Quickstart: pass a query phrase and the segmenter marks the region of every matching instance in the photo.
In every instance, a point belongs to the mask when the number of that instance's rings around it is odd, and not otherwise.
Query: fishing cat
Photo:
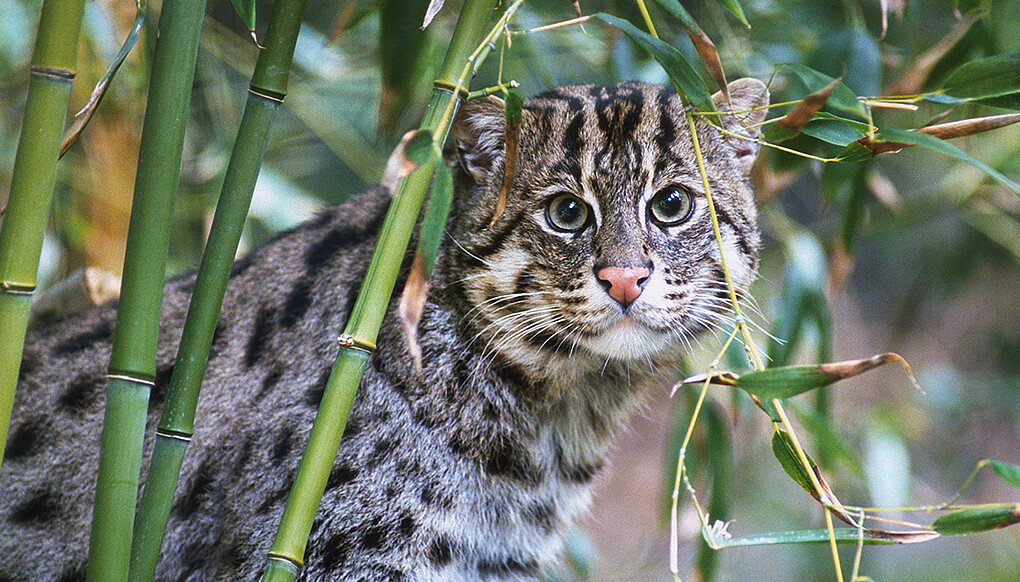
[[[556,559],[564,531],[586,508],[610,441],[648,385],[662,385],[695,334],[724,322],[728,303],[721,258],[680,97],[670,88],[635,83],[557,88],[526,101],[518,130],[518,155],[504,210],[495,212],[506,164],[503,104],[494,97],[467,102],[454,126],[455,197],[419,328],[420,368],[415,366],[393,302],[362,382],[312,530],[300,580],[535,580]],[[235,265],[215,338],[197,417],[156,575],[157,580],[256,580],[261,572],[346,322],[390,201],[389,192],[377,187],[278,237]],[[31,330],[20,370],[14,416],[0,478],[0,580],[83,580],[103,409],[105,373],[115,316],[114,304]],[[724,133],[699,119],[698,133],[722,235],[722,254],[740,292],[746,290],[757,266],[756,213],[748,177],[757,142]],[[193,277],[168,282],[163,305],[156,383],[150,405],[150,430],[155,423],[172,369]],[[716,96],[720,108],[738,112],[721,118],[729,133],[752,136],[769,97],[762,82],[744,78],[730,84],[731,106]]]

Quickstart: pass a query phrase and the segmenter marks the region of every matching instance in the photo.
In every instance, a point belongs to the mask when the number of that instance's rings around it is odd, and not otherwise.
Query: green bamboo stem
[[[44,231],[52,199],[60,141],[65,121],[76,62],[78,40],[85,0],[44,0],[33,57],[24,120],[15,159],[9,196],[0,231],[0,330],[4,330],[0,337],[0,458],[5,447],[32,297],[34,292]]]
[[[114,333],[94,509],[87,574],[89,582],[127,580],[148,399],[155,372],[155,358],[168,243],[182,152],[186,117],[193,82],[199,35],[205,7],[205,0],[165,0],[159,20],[159,37],[155,50],[146,113],[143,126],[116,329]]]
[[[195,286],[164,408],[156,436],[155,446],[144,493],[136,519],[129,580],[147,581],[153,578],[183,458],[194,430],[194,421],[200,387],[207,363],[211,344],[229,276],[267,144],[271,127],[287,90],[288,77],[306,0],[278,0],[274,5],[265,40],[265,47],[260,53],[250,85],[248,98],[226,174]]]
[[[436,161],[433,159],[402,180],[398,186],[360,292],[341,340],[341,348],[324,392],[323,398],[291,490],[262,580],[268,582],[293,581],[302,565],[308,538],[360,380],[374,346],[397,279],[402,260],[428,189]],[[444,142],[457,107],[467,92],[463,70],[469,69],[480,40],[484,37],[495,4],[494,0],[467,0],[464,5],[441,71],[420,128],[429,132],[438,144]],[[452,100],[451,91],[458,97]]]

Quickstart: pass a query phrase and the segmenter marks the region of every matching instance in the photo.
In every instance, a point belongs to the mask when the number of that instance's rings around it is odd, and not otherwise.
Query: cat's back
[[[260,487],[280,489],[277,477],[300,451],[291,450],[300,437],[292,427],[310,424],[336,350],[336,339],[355,296],[390,201],[388,193],[379,188],[363,194],[282,235],[234,265],[214,337],[196,423],[171,520],[185,520],[203,504],[214,500],[204,498],[216,476],[209,468],[210,457],[230,455],[238,469],[263,467],[249,478]],[[27,337],[0,478],[0,548],[9,558],[0,569],[0,580],[77,579],[84,576],[84,557],[87,551],[110,352],[116,321],[116,304],[108,304],[84,313],[75,313],[31,328]],[[193,275],[168,282],[164,296],[147,434],[151,436],[173,373],[176,352],[194,283]],[[205,520],[200,529],[222,527]],[[256,463],[240,457],[267,456]]]

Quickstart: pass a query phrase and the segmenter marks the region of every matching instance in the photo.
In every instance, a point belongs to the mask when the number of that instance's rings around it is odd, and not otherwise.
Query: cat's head
[[[541,364],[557,357],[584,358],[593,363],[617,359],[659,360],[662,355],[682,353],[697,332],[723,325],[730,310],[722,258],[738,291],[743,294],[755,274],[759,238],[749,172],[758,149],[756,142],[729,135],[698,119],[698,135],[723,243],[722,257],[715,237],[707,199],[681,100],[671,88],[624,82],[613,86],[572,86],[552,90],[525,101],[512,165],[506,162],[514,140],[508,138],[503,102],[493,97],[466,103],[453,128],[458,154],[454,164],[460,186],[448,230],[454,242],[448,246],[451,289],[463,297],[466,319],[485,347],[519,363]],[[756,135],[752,127],[763,121],[769,93],[759,80],[742,79],[729,84],[733,115],[723,115],[726,131],[745,136]],[[512,166],[512,180],[501,197],[507,166]],[[720,96],[715,97],[719,110],[726,109]]]

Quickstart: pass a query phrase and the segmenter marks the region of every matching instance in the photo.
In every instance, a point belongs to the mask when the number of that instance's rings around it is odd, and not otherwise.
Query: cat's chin
[[[660,353],[670,345],[669,335],[650,328],[637,321],[633,317],[625,316],[610,325],[596,336],[583,340],[583,345],[590,351],[600,356],[616,359],[643,359]]]

